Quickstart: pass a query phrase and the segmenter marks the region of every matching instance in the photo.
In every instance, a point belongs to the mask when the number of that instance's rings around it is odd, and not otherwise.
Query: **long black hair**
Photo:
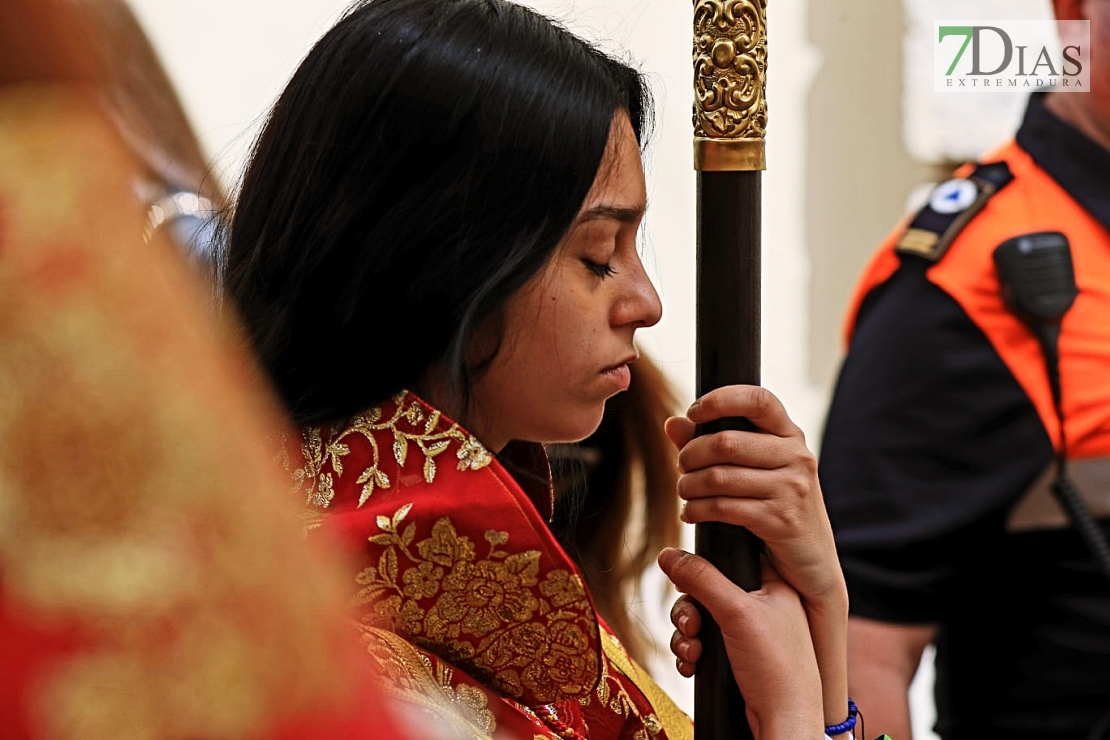
[[[572,223],[600,167],[615,113],[626,111],[641,144],[649,112],[646,86],[639,73],[535,12],[503,0],[373,0],[357,4],[314,46],[273,108],[254,148],[231,223],[226,261],[227,288],[254,345],[296,422],[343,419],[416,383],[434,362],[447,369],[449,385],[465,399],[483,363],[467,357],[468,339],[482,322],[497,320],[504,300],[538,273]]]

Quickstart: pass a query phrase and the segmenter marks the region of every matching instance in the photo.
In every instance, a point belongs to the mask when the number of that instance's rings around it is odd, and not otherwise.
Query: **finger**
[[[687,638],[676,630],[672,635],[670,642],[670,650],[677,657],[688,663],[696,663],[700,658],[702,651],[702,644],[700,640]]]
[[[701,615],[692,599],[686,596],[681,596],[672,607],[670,616],[672,623],[680,633],[688,637],[695,637],[701,630]]]
[[[696,424],[702,424],[726,417],[744,417],[761,430],[783,437],[803,436],[800,428],[792,422],[778,398],[761,386],[733,385],[714,389],[694,402],[688,410],[687,418]]]
[[[681,474],[677,486],[678,495],[686,501],[715,497],[755,500],[774,500],[782,502],[799,502],[820,495],[815,475],[804,468],[768,470],[726,465],[719,465]]]
[[[679,674],[686,678],[692,677],[695,673],[696,666],[683,660],[680,658],[676,658],[676,668]]]
[[[778,542],[788,537],[795,541],[794,547],[800,547],[804,541],[806,547],[821,547],[828,527],[824,515],[814,514],[812,520],[807,522],[804,515],[797,515],[762,501],[729,497],[714,497],[686,502],[680,512],[680,520],[688,524],[696,524],[708,522],[717,522],[746,528],[761,540]]]
[[[816,459],[808,449],[795,438],[785,438],[763,432],[728,430],[697,437],[681,448],[678,459],[679,469],[684,473],[712,466],[725,464],[764,469],[775,469],[794,464],[801,464],[816,471]]]
[[[747,501],[726,497],[714,497],[686,502],[680,510],[680,520],[687,524],[696,524],[710,522],[716,522],[742,527],[751,530],[758,538],[764,527],[763,521],[768,515],[767,508],[764,504],[753,501]]]
[[[679,591],[688,594],[706,608],[720,623],[723,617],[742,605],[747,594],[723,575],[711,564],[703,558],[677,549],[667,548],[660,553],[659,560],[660,567]]]
[[[694,438],[696,431],[696,424],[683,417],[671,417],[666,420],[664,427],[666,433],[668,437],[679,451]]]

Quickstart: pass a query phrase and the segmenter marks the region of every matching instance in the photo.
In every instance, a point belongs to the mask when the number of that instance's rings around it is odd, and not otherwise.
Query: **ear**
[[[1087,20],[1089,17],[1086,12],[1085,4],[1084,0],[1053,0],[1052,2],[1054,13],[1056,20]]]
[[[1057,30],[1061,43],[1065,45],[1082,43],[1082,39],[1074,34],[1081,33],[1075,24],[1065,22],[1084,20],[1090,20],[1091,12],[1091,0],[1053,0],[1053,8],[1057,24]]]

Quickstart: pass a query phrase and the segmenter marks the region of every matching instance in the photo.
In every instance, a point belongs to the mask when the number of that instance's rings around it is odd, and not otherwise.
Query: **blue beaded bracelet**
[[[858,714],[858,709],[853,700],[849,697],[848,702],[848,717],[844,722],[834,725],[825,727],[825,735],[834,736],[852,731],[856,726]]]

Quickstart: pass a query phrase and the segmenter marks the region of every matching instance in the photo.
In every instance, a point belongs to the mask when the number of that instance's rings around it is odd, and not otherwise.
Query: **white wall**
[[[664,318],[656,328],[643,332],[643,348],[661,363],[687,402],[694,400],[694,174],[691,163],[691,3],[672,0],[529,0],[531,5],[566,22],[572,29],[612,50],[625,50],[650,76],[657,104],[657,130],[647,167],[651,202],[645,229],[649,265],[664,303]],[[131,0],[160,51],[205,144],[228,184],[235,181],[259,122],[304,53],[347,6],[344,0],[194,0],[170,3],[166,0]],[[763,383],[782,397],[811,442],[817,439],[824,408],[824,390],[809,385],[804,368],[807,264],[802,230],[803,213],[805,97],[819,61],[804,40],[806,0],[776,0],[770,12],[768,169],[764,181]],[[649,581],[644,616],[656,635],[670,635],[657,581]],[[686,710],[691,710],[691,682],[679,679],[664,656],[658,672],[674,679],[662,681]]]

